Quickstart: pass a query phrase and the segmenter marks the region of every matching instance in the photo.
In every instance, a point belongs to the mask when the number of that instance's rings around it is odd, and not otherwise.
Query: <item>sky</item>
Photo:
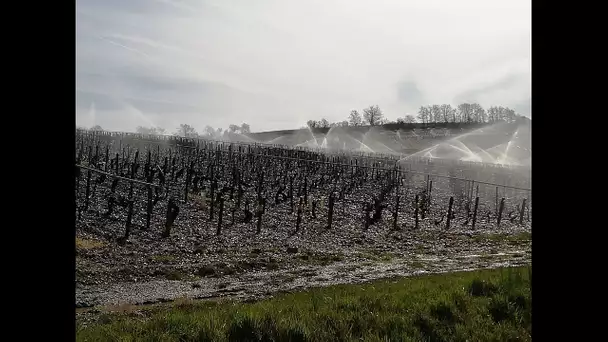
[[[517,0],[228,0],[76,0],[76,125],[84,127],[98,126],[111,131],[134,131],[137,126],[160,126],[173,133],[180,124],[190,124],[201,133],[206,125],[225,128],[230,124],[248,123],[253,131],[301,128],[308,120],[325,118],[331,122],[346,120],[351,110],[378,105],[389,120],[415,113],[421,105],[449,103],[477,102],[486,108],[493,105],[507,106],[531,118],[531,1]]]

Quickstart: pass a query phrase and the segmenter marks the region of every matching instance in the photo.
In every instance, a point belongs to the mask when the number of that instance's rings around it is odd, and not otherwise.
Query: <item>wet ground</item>
[[[338,221],[330,231],[311,220],[296,234],[290,229],[265,229],[257,235],[253,226],[239,225],[226,229],[217,237],[213,225],[199,229],[176,228],[170,238],[161,238],[159,229],[143,230],[135,229],[127,243],[118,243],[116,239],[125,228],[119,222],[100,225],[98,221],[91,219],[79,222],[76,243],[76,291],[77,321],[86,321],[100,312],[100,308],[125,304],[144,305],[175,300],[181,298],[203,299],[208,298],[224,298],[244,300],[255,300],[268,297],[280,292],[301,290],[312,287],[365,282],[378,279],[424,273],[435,273],[471,269],[513,266],[531,263],[531,226],[506,225],[500,228],[487,226],[476,230],[466,227],[454,227],[447,231],[442,227],[422,223],[419,230],[407,228],[396,231],[391,229],[390,219],[366,229]]]

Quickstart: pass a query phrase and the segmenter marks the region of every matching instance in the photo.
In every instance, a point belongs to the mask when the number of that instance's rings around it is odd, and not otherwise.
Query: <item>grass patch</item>
[[[80,237],[76,237],[75,243],[76,245],[76,249],[85,250],[89,250],[94,249],[101,248],[107,245],[105,242],[97,240],[81,238]]]
[[[171,271],[167,271],[165,274],[167,280],[183,280],[185,277],[185,275],[181,272],[177,270],[169,270]]]
[[[531,266],[511,269],[485,270],[379,281],[363,285],[343,285],[314,289],[304,292],[279,295],[271,299],[253,303],[219,302],[182,302],[176,305],[165,305],[157,308],[146,321],[119,314],[112,315],[101,324],[78,328],[76,341],[105,341],[109,340],[134,341],[351,341],[355,340],[376,341],[490,341],[516,340],[531,341],[531,312],[530,289]]]
[[[308,263],[318,265],[326,266],[333,263],[337,262],[344,261],[345,257],[341,252],[335,253],[317,253],[310,251],[306,251],[296,256],[296,257]]]
[[[425,266],[425,264],[420,261],[416,260],[410,262],[410,266],[415,269],[423,269]]]
[[[390,262],[394,257],[393,253],[380,251],[372,250],[368,250],[370,251],[359,252],[358,255],[360,258],[374,261],[379,262]]]
[[[493,254],[484,253],[479,256],[480,261],[481,260],[487,261],[498,258],[497,257],[497,256]]]
[[[506,242],[512,244],[516,244],[525,243],[531,241],[532,237],[531,236],[531,232],[520,232],[515,234],[497,233],[485,233],[476,235],[473,237],[474,241],[479,242]]]
[[[168,280],[194,281],[200,279],[200,277],[196,275],[189,274],[180,269],[168,268],[157,270],[154,272],[154,276],[162,277]]]

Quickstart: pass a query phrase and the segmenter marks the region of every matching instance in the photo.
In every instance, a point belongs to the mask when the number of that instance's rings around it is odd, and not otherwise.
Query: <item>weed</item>
[[[106,313],[102,323],[77,328],[77,341],[129,340],[182,341],[300,341],[354,340],[377,341],[395,340],[418,341],[466,341],[531,340],[530,268],[522,267],[508,270],[485,270],[447,274],[418,276],[396,280],[384,280],[362,285],[341,285],[313,289],[303,292],[279,294],[270,299],[251,303],[195,301],[186,300],[156,307],[146,320]]]
[[[76,237],[75,241],[76,249],[85,250],[89,250],[94,249],[101,248],[107,245],[105,242],[97,240],[88,239],[77,237]]]

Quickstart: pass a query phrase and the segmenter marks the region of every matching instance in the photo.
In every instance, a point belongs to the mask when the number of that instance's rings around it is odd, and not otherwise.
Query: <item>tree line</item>
[[[421,106],[419,109],[416,117],[410,114],[398,118],[394,121],[387,120],[378,105],[373,105],[363,109],[363,116],[356,110],[352,110],[346,120],[338,122],[330,122],[324,118],[320,120],[308,120],[306,125],[310,128],[323,128],[353,126],[361,126],[366,125],[373,126],[396,123],[400,124],[407,123],[421,123],[425,124],[438,123],[478,123],[513,122],[520,116],[514,110],[507,107],[499,106],[491,106],[487,110],[477,103],[463,103],[454,108],[449,104]]]
[[[366,125],[375,126],[389,124],[396,124],[421,123],[425,124],[442,123],[480,123],[513,122],[521,116],[508,107],[498,106],[491,106],[487,110],[477,103],[462,103],[454,108],[449,104],[420,106],[416,117],[410,114],[398,118],[394,121],[387,120],[378,105],[373,105],[363,109],[361,114],[356,110],[352,110],[345,121],[331,122],[324,118],[317,120],[307,120],[307,128],[353,127]],[[194,127],[188,124],[181,124],[173,135],[192,138],[200,137],[205,138],[220,138],[230,133],[246,134],[250,132],[250,127],[246,122],[240,125],[230,124],[227,130],[220,128],[215,129],[208,125],[204,128],[203,132],[199,134]],[[166,129],[159,127],[150,127],[138,126],[135,132],[146,135],[166,135]],[[93,131],[103,131],[102,126],[96,125],[89,129]]]
[[[245,134],[250,133],[250,127],[248,123],[243,123],[240,125],[230,124],[227,130],[220,128],[215,129],[211,126],[207,125],[202,133],[198,133],[194,127],[188,124],[181,124],[172,135],[177,136],[191,138],[220,138],[231,133],[240,134]],[[135,130],[136,133],[147,135],[166,135],[166,130],[161,127],[152,127],[138,126]],[[103,131],[104,129],[100,125],[96,125],[88,129],[92,131]],[[87,129],[85,128],[79,127],[79,129]]]

